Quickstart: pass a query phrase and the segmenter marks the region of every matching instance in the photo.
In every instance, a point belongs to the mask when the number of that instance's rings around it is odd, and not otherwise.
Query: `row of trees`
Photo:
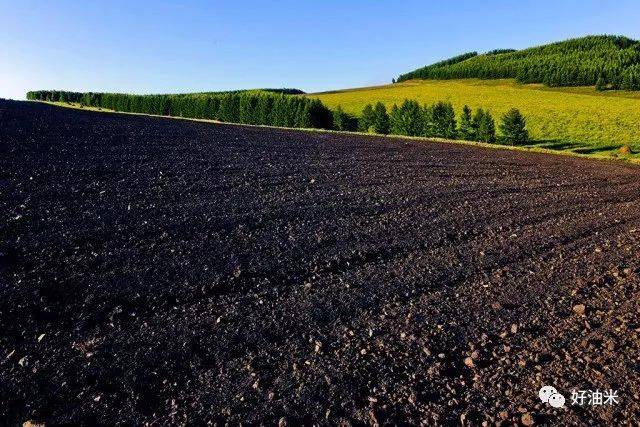
[[[98,107],[118,111],[215,120],[226,122],[275,126],[332,129],[332,112],[316,99],[258,90],[220,93],[173,95],[137,95],[110,93],[86,93],[59,91],[34,91],[27,94],[27,99],[60,102],[71,102],[93,107]]]
[[[465,104],[458,122],[452,104],[445,102],[438,102],[432,105],[421,106],[416,100],[405,100],[399,107],[395,103],[388,114],[384,104],[378,102],[374,107],[370,104],[365,107],[359,120],[359,130],[372,133],[414,136],[437,137],[452,139],[459,139],[492,143],[497,141],[495,120],[489,111],[479,108],[473,113],[469,107]],[[501,134],[498,141],[511,145],[525,144],[529,140],[525,117],[516,109],[510,109],[501,119],[499,127]]]
[[[496,141],[496,125],[490,112],[479,108],[473,113],[465,104],[458,122],[452,103],[438,102],[432,105],[420,105],[416,100],[406,100],[399,106],[394,104],[389,113],[382,102],[365,106],[359,118],[347,113],[339,106],[332,112],[317,99],[260,91],[243,91],[235,92],[180,95],[136,95],[105,93],[87,93],[56,91],[36,91],[28,93],[27,99],[79,103],[83,105],[119,111],[194,118],[211,119],[226,122],[287,127],[318,128],[414,136],[437,137],[452,139],[458,138],[492,143]],[[525,120],[515,108],[503,116],[500,128],[502,134],[501,141],[511,144],[525,143],[528,139]]]
[[[482,55],[466,54],[423,67],[398,77],[398,82],[413,79],[445,79],[478,78],[485,79],[514,78],[523,83],[544,83],[550,86],[576,86],[597,85],[601,89],[609,88],[631,90],[640,90],[640,42],[625,37],[611,36],[589,36],[517,51],[507,50],[495,50]]]

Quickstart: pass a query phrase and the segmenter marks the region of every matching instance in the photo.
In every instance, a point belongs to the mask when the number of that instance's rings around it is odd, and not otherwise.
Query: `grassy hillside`
[[[601,88],[640,90],[640,42],[621,36],[587,36],[516,51],[508,50],[495,50],[482,55],[472,52],[417,69],[397,77],[399,82],[415,79],[454,79],[471,78],[490,79],[513,78],[522,83],[544,83],[550,86],[582,86],[599,84]]]
[[[586,152],[594,151],[613,152],[622,144],[630,144],[634,150],[640,149],[640,92],[613,91],[599,92],[590,87],[551,88],[540,85],[522,85],[512,80],[487,80],[467,79],[462,80],[434,80],[412,81],[383,86],[352,89],[306,95],[318,98],[331,109],[339,105],[347,112],[359,115],[366,104],[381,101],[389,108],[395,103],[399,104],[405,99],[415,99],[422,103],[432,103],[440,100],[451,101],[458,115],[465,103],[474,108],[480,107],[489,109],[497,118],[510,108],[516,107],[525,115],[531,136],[537,140],[546,140],[547,146]]]

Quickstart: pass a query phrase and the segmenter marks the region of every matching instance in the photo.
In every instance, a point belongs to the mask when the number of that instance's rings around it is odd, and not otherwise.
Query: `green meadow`
[[[511,79],[484,80],[474,79],[457,80],[415,80],[389,85],[341,90],[310,94],[306,96],[318,98],[330,108],[341,106],[346,112],[359,115],[366,104],[381,101],[389,108],[395,103],[399,104],[405,99],[414,99],[423,104],[431,104],[438,101],[450,101],[459,115],[465,103],[474,109],[479,107],[489,109],[496,119],[511,108],[517,108],[525,115],[529,132],[535,146],[558,150],[609,157],[640,157],[640,93],[627,91],[596,91],[594,87],[550,87],[540,84],[521,84]],[[617,149],[626,144],[631,148],[632,154],[622,154]]]

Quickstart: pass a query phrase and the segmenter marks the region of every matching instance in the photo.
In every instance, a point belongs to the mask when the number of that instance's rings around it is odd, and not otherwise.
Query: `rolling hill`
[[[421,104],[430,104],[441,100],[452,102],[458,117],[465,103],[474,109],[480,107],[490,110],[496,118],[511,108],[516,107],[525,115],[531,136],[537,143],[550,148],[576,151],[580,153],[613,153],[623,144],[630,144],[633,150],[640,149],[640,92],[622,91],[610,91],[600,92],[591,87],[550,88],[540,84],[521,84],[512,79],[483,80],[479,79],[457,79],[453,80],[416,80],[381,86],[341,90],[305,95],[319,98],[328,108],[335,108],[339,105],[348,113],[359,115],[366,104],[380,101],[389,108],[394,104],[400,104],[405,99],[415,99]]]
[[[416,79],[452,79],[471,78],[488,79],[513,78],[522,83],[544,83],[550,86],[585,86],[598,84],[600,88],[640,90],[640,42],[623,36],[600,35],[577,38],[516,51],[509,49],[496,50],[479,55],[475,52],[471,52],[429,65],[401,75],[396,80],[400,82]]]

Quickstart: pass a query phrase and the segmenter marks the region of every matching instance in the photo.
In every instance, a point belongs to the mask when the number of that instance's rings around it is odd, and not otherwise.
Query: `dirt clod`
[[[474,361],[472,357],[467,357],[464,359],[464,363],[467,367],[472,368],[474,367]]]

